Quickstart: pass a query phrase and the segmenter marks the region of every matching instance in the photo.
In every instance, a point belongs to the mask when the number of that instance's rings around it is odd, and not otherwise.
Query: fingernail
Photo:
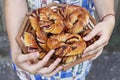
[[[50,51],[54,52],[56,50],[53,49]]]
[[[86,54],[84,55],[81,56],[84,57],[88,55]]]
[[[60,71],[63,67],[61,66],[59,66]]]
[[[55,51],[56,50],[50,50],[50,54],[53,54]]]
[[[84,54],[88,51],[84,50],[83,53]]]
[[[85,53],[81,56],[84,57],[88,54]]]
[[[87,37],[82,38],[86,41],[87,39]]]
[[[50,56],[48,57],[50,57],[54,54],[55,50],[51,50],[46,54]]]
[[[39,56],[39,52],[34,52],[33,54],[34,58],[38,58]]]
[[[82,55],[82,57],[85,57],[85,55]]]
[[[57,61],[60,62],[61,60],[61,58],[58,58]]]
[[[87,52],[87,50],[85,50],[84,49],[83,54],[86,54]]]

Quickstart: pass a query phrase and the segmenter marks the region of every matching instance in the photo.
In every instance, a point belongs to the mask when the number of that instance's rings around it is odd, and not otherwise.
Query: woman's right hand
[[[46,67],[44,67],[47,63],[53,54],[54,52],[54,50],[50,50],[52,51],[49,51],[47,55],[41,60],[40,59],[37,63],[33,64],[30,63],[30,60],[34,60],[38,58],[39,57],[39,53],[37,52],[32,53],[28,54],[20,54],[16,57],[15,62],[17,65],[18,66],[22,69],[32,74],[40,74],[44,76],[52,76],[58,72],[62,69],[62,66],[58,66],[59,62],[60,64],[61,59],[59,58],[56,59],[50,66]]]

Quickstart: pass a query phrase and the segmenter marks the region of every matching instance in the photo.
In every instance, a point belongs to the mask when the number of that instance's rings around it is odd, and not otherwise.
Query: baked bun
[[[24,35],[24,41],[26,48],[27,46],[28,52],[31,52],[40,51],[38,50],[42,51],[41,50],[37,44],[32,34],[28,33],[29,32],[25,32]]]
[[[42,51],[42,50],[38,45],[36,42],[36,41],[33,35],[27,32],[25,32],[24,35],[24,42],[27,49],[28,53],[35,52],[39,52],[40,56],[39,55],[39,59],[42,59],[46,54],[46,52]]]
[[[76,55],[81,54],[86,47],[86,44],[83,40],[80,35],[76,34],[72,34],[66,33],[64,34],[60,34],[51,36],[47,41],[47,46],[51,49],[52,49],[56,50],[55,54],[61,56],[72,56]]]
[[[32,52],[39,51],[41,56],[40,57],[41,60],[50,50],[54,49],[55,51],[55,52],[53,56],[55,58],[59,57],[62,58],[62,63],[69,63],[75,61],[78,57],[82,55],[82,53],[87,46],[88,46],[86,42],[81,38],[86,35],[84,28],[85,28],[89,21],[89,14],[85,8],[81,8],[80,6],[71,5],[67,5],[63,7],[53,7],[55,8],[48,7],[44,7],[33,11],[29,16],[29,20],[31,24],[32,28],[32,29],[35,33],[33,36],[29,31],[24,33],[24,42],[26,47],[31,49],[32,47],[32,50],[28,50],[28,52]]]
[[[69,5],[71,6],[67,6],[65,9],[66,18],[65,23],[67,30],[67,32],[72,33],[81,33],[79,32],[83,31],[83,29],[87,24],[89,19],[89,15],[86,9],[84,8],[78,7],[80,6],[73,5]]]

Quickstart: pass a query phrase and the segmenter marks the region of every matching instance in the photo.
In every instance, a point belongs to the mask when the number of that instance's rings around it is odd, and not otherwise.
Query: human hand
[[[60,64],[61,59],[59,58],[54,61],[50,66],[46,67],[44,67],[49,60],[52,55],[53,55],[54,51],[55,50],[50,50],[52,51],[48,52],[48,54],[41,60],[36,63],[32,64],[31,64],[30,60],[34,60],[38,58],[39,57],[39,53],[37,52],[32,53],[28,54],[21,54],[17,56],[15,62],[17,65],[18,66],[22,69],[32,74],[40,74],[44,76],[51,76],[55,74],[61,70],[62,68],[62,66],[58,66],[59,62]]]
[[[84,41],[88,41],[92,39],[93,37],[98,36],[99,36],[99,39],[91,45],[85,49],[83,53],[83,57],[90,54],[96,53],[96,56],[91,60],[98,58],[96,57],[100,56],[101,52],[102,54],[103,49],[108,43],[113,30],[115,22],[115,19],[112,17],[107,17],[109,18],[104,18],[106,19],[96,25],[92,31],[82,39],[86,40]]]

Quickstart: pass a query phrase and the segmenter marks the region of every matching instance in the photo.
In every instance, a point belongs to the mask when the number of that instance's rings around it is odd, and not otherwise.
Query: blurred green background
[[[112,35],[109,43],[105,48],[102,55],[93,62],[93,65],[89,75],[88,76],[86,80],[120,80],[120,75],[119,77],[120,71],[120,2],[119,0],[115,0],[115,4],[116,18],[116,23],[115,28]],[[3,11],[4,7],[3,8],[4,4],[4,0],[0,0],[0,80],[19,80],[15,73],[12,69],[11,65],[10,52],[9,43],[5,27],[4,20],[4,9]]]

